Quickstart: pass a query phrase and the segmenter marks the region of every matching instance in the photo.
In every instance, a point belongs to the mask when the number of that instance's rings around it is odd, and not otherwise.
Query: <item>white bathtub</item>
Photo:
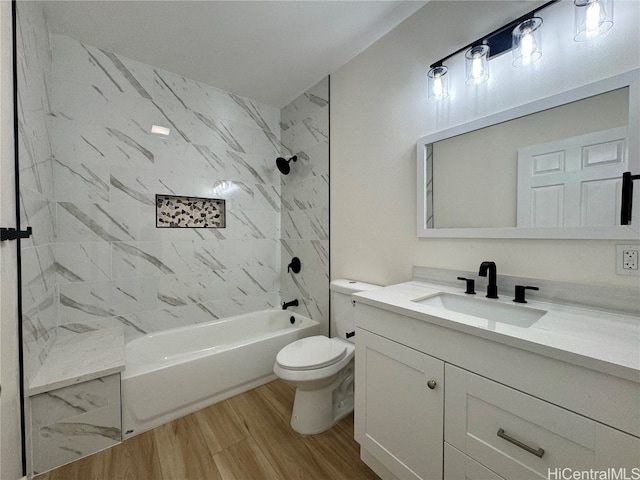
[[[201,324],[162,331],[136,338],[125,344],[126,368],[122,375],[122,406],[124,439],[130,437],[278,378],[273,373],[273,367],[277,353],[281,348],[297,339],[322,333],[320,323],[296,313],[280,310],[264,310]]]

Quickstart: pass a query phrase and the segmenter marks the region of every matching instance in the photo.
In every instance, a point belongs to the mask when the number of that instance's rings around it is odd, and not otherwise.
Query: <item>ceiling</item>
[[[349,61],[424,5],[427,1],[346,1],[342,0],[324,1],[192,1],[184,0],[162,1],[125,1],[103,0],[85,1],[49,0],[44,2],[45,13],[50,31],[68,36],[81,41],[240,95],[280,108]]]

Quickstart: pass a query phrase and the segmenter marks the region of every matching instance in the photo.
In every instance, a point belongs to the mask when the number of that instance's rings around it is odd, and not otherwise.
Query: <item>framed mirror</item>
[[[418,237],[481,238],[638,239],[640,234],[640,200],[636,194],[631,225],[620,225],[622,172],[640,173],[639,119],[640,105],[640,69],[619,75],[422,137],[417,141],[417,221]]]

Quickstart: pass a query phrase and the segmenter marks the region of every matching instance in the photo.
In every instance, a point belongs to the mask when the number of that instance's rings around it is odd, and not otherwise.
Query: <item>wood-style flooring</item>
[[[347,417],[332,429],[321,434],[307,436],[296,433],[289,424],[295,390],[282,380],[277,380],[129,439],[119,445],[38,476],[35,480],[141,480],[292,479],[345,479],[354,480],[379,478],[359,459],[359,446],[353,438],[353,414]]]

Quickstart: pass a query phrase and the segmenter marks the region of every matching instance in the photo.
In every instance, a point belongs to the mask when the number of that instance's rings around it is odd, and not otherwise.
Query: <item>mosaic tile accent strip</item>
[[[163,195],[156,195],[156,227],[161,228],[225,228],[226,224],[226,217],[225,200],[221,199]]]

